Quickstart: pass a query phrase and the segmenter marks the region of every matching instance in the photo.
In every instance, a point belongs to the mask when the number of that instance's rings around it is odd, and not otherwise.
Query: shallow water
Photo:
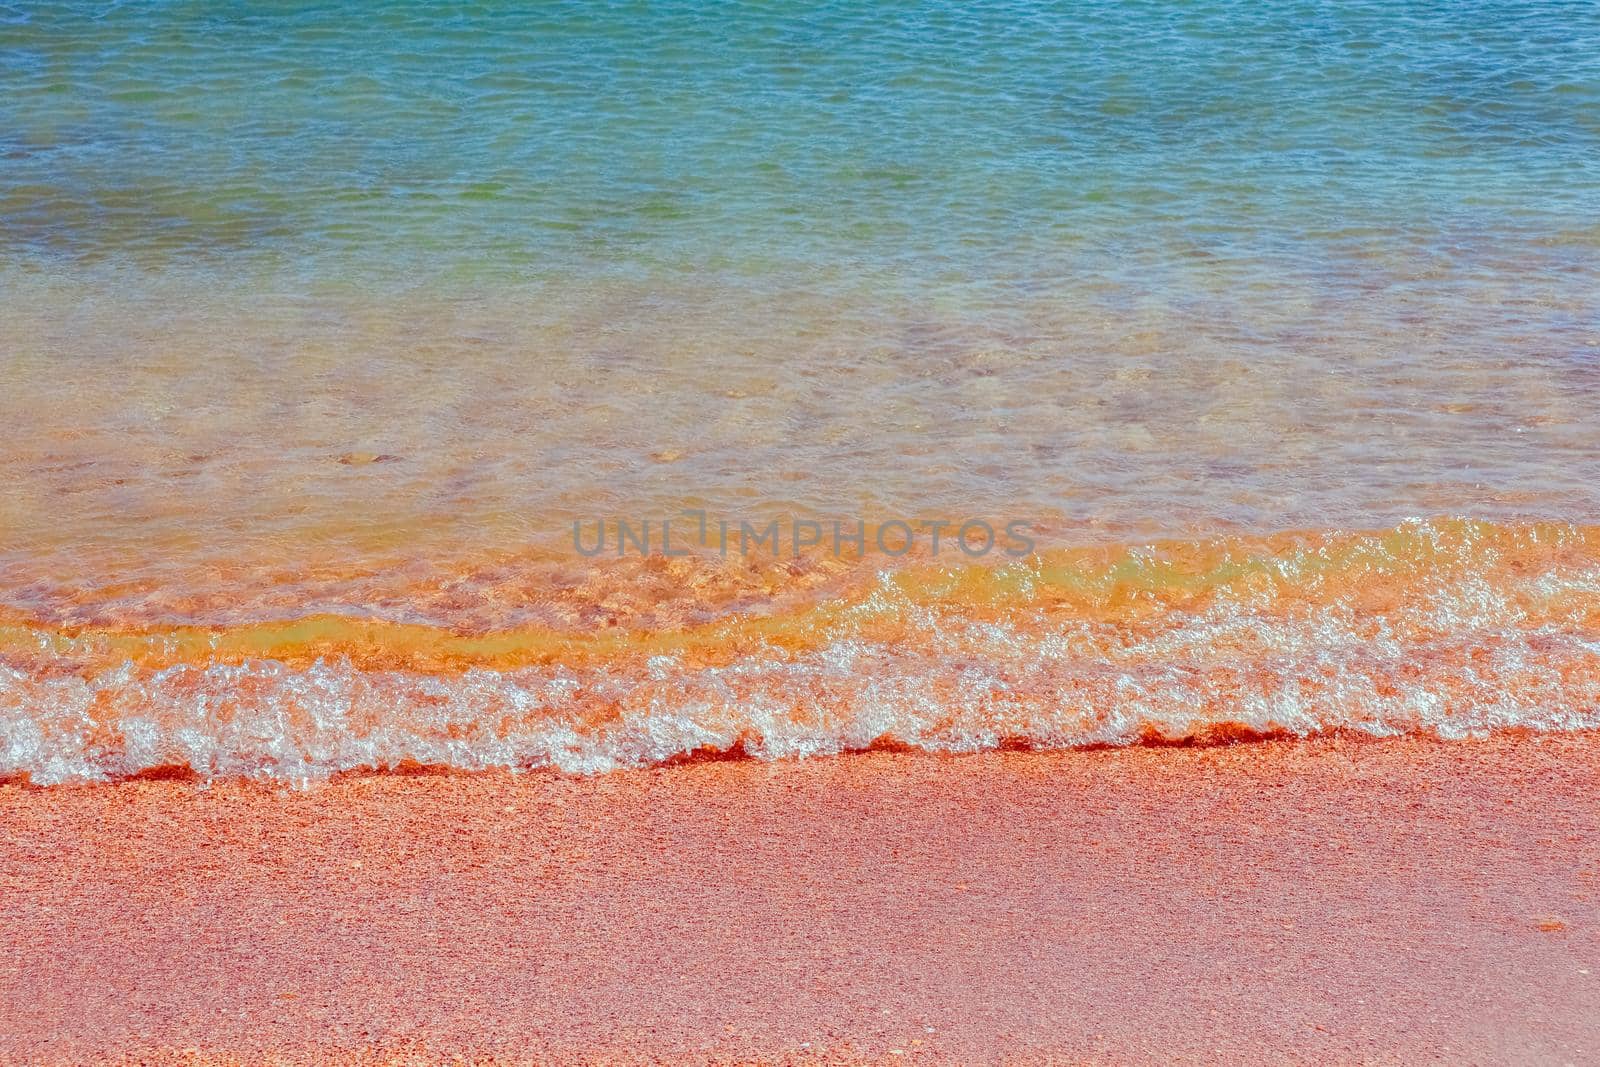
[[[0,523],[9,773],[96,777],[171,759],[205,769],[301,774],[405,758],[483,765],[501,757],[437,746],[398,701],[392,742],[319,748],[285,725],[282,760],[239,738],[215,748],[225,714],[194,694],[310,686],[353,687],[439,687],[454,731],[483,729],[470,671],[566,670],[567,646],[537,662],[415,660],[412,639],[334,631],[309,653],[236,636],[307,617],[368,620],[456,634],[660,634],[836,607],[909,559],[727,560],[701,550],[690,564],[577,556],[572,522],[661,521],[693,508],[733,522],[1023,521],[1047,549],[1177,538],[1186,553],[1257,551],[1254,536],[1278,530],[1391,530],[1412,516],[1493,519],[1485,544],[1558,528],[1586,543],[1600,500],[1600,13],[1587,4],[1261,5],[1214,1],[1194,5],[888,4],[558,4],[521,16],[483,5],[342,7],[122,3],[0,6]],[[944,602],[918,633],[836,661],[854,631],[818,629],[797,646],[741,630],[715,664],[756,688],[690,664],[679,688],[652,689],[629,645],[596,690],[682,720],[708,686],[748,712],[759,692],[809,692],[830,669],[851,678],[849,725],[798,741],[750,741],[748,717],[706,728],[704,745],[779,752],[954,735],[925,721],[969,723],[971,691],[941,689],[964,670],[1037,670],[1080,621],[1005,615],[984,622],[1026,631],[1003,650],[976,630],[982,610]],[[1555,697],[1516,673],[1489,698],[1461,671],[1484,637],[1468,612],[1434,645],[1396,645],[1422,665],[1429,699],[1476,692],[1459,713],[1472,728],[1526,714],[1549,726],[1589,721],[1587,615],[1506,615],[1488,627],[1527,654],[1559,656]],[[1029,711],[970,737],[1046,744],[1137,736],[1149,721],[1239,722],[1275,730],[1283,716],[1158,685],[1113,728],[1073,718],[1058,678],[1028,677]],[[1243,599],[1234,618],[1343,671],[1388,611],[1334,598],[1308,619]],[[577,760],[593,767],[697,748],[702,734],[671,733]],[[1061,669],[1107,676],[1112,695],[1155,682],[1086,645]],[[1400,614],[1481,589],[1454,571],[1396,593]],[[118,641],[202,626],[207,650],[151,659]],[[39,749],[40,724],[68,708],[89,723],[80,748]],[[1321,694],[1310,717],[1367,722],[1372,701]],[[1582,566],[1543,559],[1534,572],[1588,604]],[[1516,599],[1523,580],[1474,547],[1491,597]],[[1298,683],[1274,666],[1244,687],[1278,707]],[[1173,628],[1211,625],[1192,605],[1162,602]],[[1434,715],[1410,706],[1377,717],[1405,725]],[[120,653],[77,654],[80,630]],[[511,744],[505,763],[547,760]]]

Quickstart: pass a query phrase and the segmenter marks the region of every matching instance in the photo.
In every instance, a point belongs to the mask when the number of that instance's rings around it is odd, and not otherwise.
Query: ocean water
[[[1314,733],[1591,728],[1600,712],[1600,436],[1600,10],[1587,3],[819,3],[550,3],[522,13],[498,5],[90,3],[0,5],[0,774],[50,784],[168,769],[297,780],[412,763],[598,771],[708,751],[780,757],[894,744],[948,751]],[[661,555],[660,525],[692,511],[729,524],[916,525],[906,554],[785,542],[748,555],[701,536]],[[1023,523],[1035,553],[935,553],[921,523]],[[655,523],[657,554],[580,551],[572,532]]]

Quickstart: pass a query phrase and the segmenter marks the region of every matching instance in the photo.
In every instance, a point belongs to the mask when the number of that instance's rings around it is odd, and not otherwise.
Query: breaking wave
[[[703,623],[659,628],[525,629],[485,632],[337,617],[226,626],[68,628],[17,618],[0,628],[0,775],[42,784],[114,780],[160,769],[301,783],[360,770],[544,768],[585,775],[714,753],[776,760],[890,746],[945,752],[1182,742],[1349,731],[1468,738],[1499,729],[1576,730],[1600,727],[1600,528],[1486,523],[1419,521],[1382,533],[1319,533],[1051,552],[1009,566],[938,566],[927,562],[855,577],[802,603],[773,591],[773,612],[741,605]]]

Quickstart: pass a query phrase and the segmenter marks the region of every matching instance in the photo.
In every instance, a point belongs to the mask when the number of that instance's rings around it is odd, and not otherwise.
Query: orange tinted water
[[[1578,729],[1600,724],[1600,529],[1437,520],[1364,534],[1302,533],[1112,548],[1048,549],[1010,563],[862,558],[550,558],[499,559],[486,585],[475,571],[410,587],[394,573],[319,576],[376,606],[362,615],[296,612],[268,622],[272,602],[225,608],[232,621],[178,625],[106,602],[75,605],[88,623],[11,613],[0,628],[0,708],[7,730],[4,771],[43,782],[117,777],[161,767],[295,779],[421,762],[465,769],[548,766],[591,772],[711,751],[782,757],[893,745],[962,752],[1002,746],[1052,747],[1355,730],[1378,735],[1418,731],[1459,738],[1497,728]],[[449,591],[466,587],[475,612],[451,617]],[[409,621],[434,606],[441,622]]]
[[[1224,263],[1177,273],[1157,287],[1091,273],[1048,289],[925,303],[871,294],[695,283],[505,286],[449,297],[433,292],[307,294],[269,277],[78,268],[62,276],[9,271],[0,330],[0,421],[8,435],[0,461],[0,591],[10,603],[43,610],[87,587],[125,597],[239,596],[240,584],[290,587],[310,569],[441,568],[446,576],[492,553],[565,547],[573,520],[662,518],[692,507],[735,518],[1026,520],[1062,530],[1074,544],[1304,528],[1380,528],[1417,515],[1583,520],[1600,510],[1600,467],[1587,417],[1600,401],[1589,257],[1555,248],[1546,262],[1478,262],[1471,283],[1430,285],[1426,256],[1350,262],[1252,284]]]

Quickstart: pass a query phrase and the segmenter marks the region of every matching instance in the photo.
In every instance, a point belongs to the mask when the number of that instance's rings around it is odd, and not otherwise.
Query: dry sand
[[[960,757],[879,753],[795,763],[705,762],[584,780],[543,775],[367,775],[297,792],[164,779],[61,789],[0,786],[0,1053],[5,1062],[159,1061],[722,1060],[1209,1062],[1600,1063],[1600,736],[1568,735],[1469,742],[1339,740]]]

